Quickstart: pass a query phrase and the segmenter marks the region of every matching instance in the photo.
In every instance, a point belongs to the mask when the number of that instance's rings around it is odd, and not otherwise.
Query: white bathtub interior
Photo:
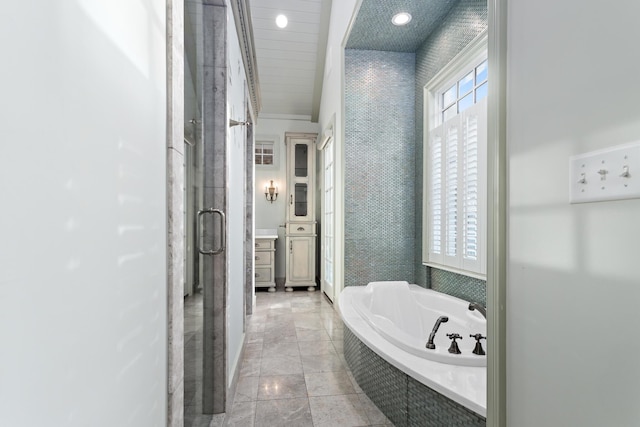
[[[338,300],[338,309],[346,326],[365,344],[386,361],[427,386],[482,416],[486,416],[486,358],[470,354],[476,341],[468,335],[480,332],[486,337],[486,321],[479,312],[468,310],[468,302],[405,282],[372,282],[370,286],[346,287]],[[436,351],[432,353],[445,357],[440,361],[424,357],[426,341],[436,319],[442,315],[448,316],[450,321],[442,324],[436,336]],[[450,341],[445,334],[455,332],[465,337],[459,342],[462,355],[449,355],[447,351]],[[472,356],[477,359],[471,365],[460,362],[462,358],[453,363],[446,361],[448,356],[468,358]]]
[[[404,282],[371,282],[354,302],[355,309],[377,332],[397,346],[420,357],[444,363],[467,366],[486,366],[486,356],[473,354],[476,342],[470,335],[481,334],[486,337],[486,319],[477,311],[468,310],[469,302]],[[440,316],[446,316],[448,321],[441,324],[435,336],[435,350],[427,349],[425,345],[435,323]],[[448,352],[451,342],[447,334],[461,334],[458,345],[462,354],[452,354]]]

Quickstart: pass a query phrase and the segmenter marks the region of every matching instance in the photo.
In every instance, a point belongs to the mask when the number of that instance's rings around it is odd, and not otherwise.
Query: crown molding
[[[257,63],[251,19],[250,9],[248,0],[230,0],[234,18],[246,75],[252,107],[255,115],[258,115],[262,107],[261,102],[260,87],[258,75]]]

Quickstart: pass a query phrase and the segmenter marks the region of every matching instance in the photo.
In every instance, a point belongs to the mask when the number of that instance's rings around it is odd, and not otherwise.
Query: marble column
[[[226,109],[227,87],[227,55],[226,51],[227,25],[227,12],[223,0],[203,0],[203,121],[202,125],[204,158],[203,173],[203,205],[205,209],[212,208],[227,212],[227,172],[226,167],[228,118]],[[227,284],[226,271],[227,256],[226,249],[219,254],[202,256],[203,272],[202,283],[204,295],[203,340],[203,412],[208,414],[225,412],[227,388],[226,327]],[[203,221],[203,240],[207,248],[217,248],[222,246],[222,235],[227,233],[226,226],[220,215],[208,215]]]

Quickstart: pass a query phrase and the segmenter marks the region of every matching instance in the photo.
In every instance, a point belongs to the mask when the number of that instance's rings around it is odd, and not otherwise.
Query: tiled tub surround
[[[471,277],[435,268],[427,268],[429,277],[430,288],[436,291],[440,292],[471,302],[476,302],[481,304],[486,307],[486,281],[484,280]]]
[[[345,324],[344,335],[344,352],[346,361],[359,385],[369,397],[396,426],[425,425],[441,426],[446,425],[484,426],[486,414],[486,368],[449,365],[424,359],[400,350],[382,337],[359,315],[352,305],[354,296],[363,287],[351,287],[344,290],[339,298],[339,310]]]
[[[440,427],[444,426],[485,427],[487,422],[485,418],[424,385],[388,363],[374,352],[351,332],[349,328],[345,326],[344,339],[344,353],[347,364],[359,386],[377,407],[398,427]]]

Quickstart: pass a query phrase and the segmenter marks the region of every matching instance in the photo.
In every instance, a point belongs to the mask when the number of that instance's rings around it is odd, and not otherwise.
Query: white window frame
[[[256,151],[259,145],[271,145],[273,152],[273,163],[269,164],[255,163],[256,167],[261,168],[277,168],[278,162],[278,137],[269,135],[270,136],[256,136],[254,146],[254,152],[253,154],[255,162]]]
[[[481,101],[482,105],[474,105],[442,125],[442,93],[487,58],[487,32],[485,31],[474,40],[430,81],[424,88],[424,114],[423,159],[424,163],[423,194],[423,264],[432,267],[486,280],[487,234],[486,194],[487,176],[486,138],[487,122],[480,123],[480,132],[484,132],[484,138],[479,138],[480,143],[478,160],[479,168],[478,207],[479,211],[478,232],[478,252],[475,260],[466,259],[463,255],[463,211],[462,194],[457,197],[457,223],[456,256],[447,256],[445,249],[446,241],[442,241],[441,252],[437,254],[431,251],[431,243],[435,238],[432,234],[431,219],[434,206],[431,199],[432,185],[431,137],[440,132],[442,137],[447,129],[458,126],[457,130],[460,131],[464,120],[482,109],[486,112],[487,98]],[[460,191],[464,187],[463,175],[458,173],[457,187]],[[446,224],[443,217],[441,218],[443,231]],[[444,181],[441,188],[446,192],[446,185]],[[458,144],[458,152],[464,145]],[[463,159],[458,156],[458,164]],[[440,209],[443,215],[445,206]]]

